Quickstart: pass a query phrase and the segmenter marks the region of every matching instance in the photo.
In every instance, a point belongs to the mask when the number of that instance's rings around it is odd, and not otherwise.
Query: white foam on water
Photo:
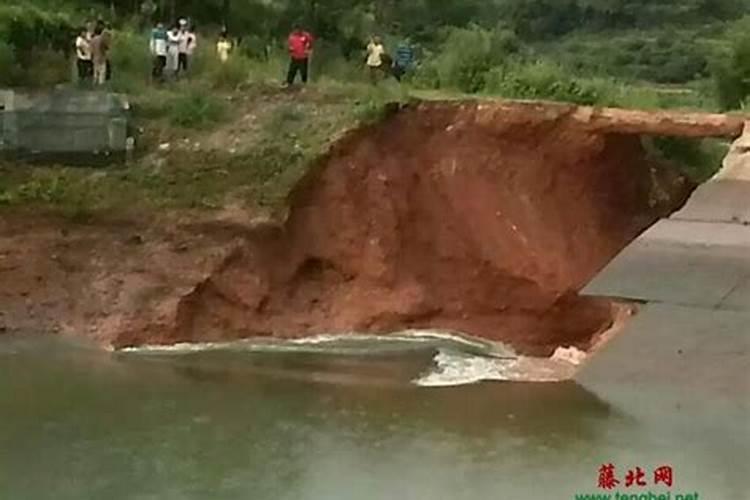
[[[212,351],[282,352],[345,352],[349,350],[377,351],[378,344],[385,345],[394,345],[403,344],[404,348],[433,345],[439,347],[445,345],[462,350],[469,350],[491,357],[499,358],[516,357],[515,353],[503,344],[468,337],[452,332],[433,330],[410,330],[387,335],[355,334],[326,334],[296,339],[251,339],[227,342],[189,343],[180,343],[172,345],[154,345],[124,348],[117,351],[124,353],[147,354],[185,354]]]
[[[434,359],[435,367],[426,375],[412,382],[417,385],[424,387],[446,387],[471,384],[483,381],[506,381],[510,379],[510,373],[517,361],[513,359],[499,359],[476,356],[468,356],[462,353],[445,350],[439,350]]]
[[[413,381],[417,385],[423,387],[447,387],[473,384],[481,382],[527,382],[546,383],[557,382],[571,378],[576,366],[569,362],[545,358],[534,358],[519,356],[515,358],[491,358],[463,353],[457,351],[441,349],[435,356],[433,369],[427,374]]]

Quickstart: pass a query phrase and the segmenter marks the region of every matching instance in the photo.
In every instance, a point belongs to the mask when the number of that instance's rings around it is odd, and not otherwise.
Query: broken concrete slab
[[[744,224],[750,224],[750,130],[747,126],[742,136],[733,143],[728,154],[723,161],[722,169],[708,182],[699,187],[693,194],[684,208],[671,217],[673,219],[712,222],[728,222]]]
[[[746,224],[750,224],[750,181],[719,179],[700,186],[693,194],[684,208],[672,216],[673,219],[694,221],[715,222],[724,222]]]
[[[750,431],[746,419],[750,406],[750,377],[747,370],[750,365],[750,224],[750,134],[746,133],[734,144],[721,172],[697,190],[684,208],[667,220],[662,220],[632,243],[585,288],[587,294],[647,301],[632,323],[594,355],[576,377],[580,384],[595,393],[606,394],[606,399],[630,414],[643,418],[669,418],[678,423],[681,415],[709,414],[734,416],[720,425],[740,443],[750,441]],[[648,393],[661,395],[657,401]]]
[[[750,276],[750,227],[736,224],[728,224],[662,220],[629,246],[604,269],[584,290],[583,294],[621,298],[640,301],[687,305],[704,308],[723,308],[733,310],[746,310],[747,301],[743,299],[743,284]]]
[[[750,358],[750,312],[708,310],[662,304],[646,305],[624,332],[613,339],[585,364],[576,377],[577,382],[592,392],[605,394],[608,401],[629,410],[646,414],[651,410],[662,419],[666,407],[676,418],[681,414],[717,410],[703,407],[704,396],[710,395],[712,400],[719,401],[739,414],[747,415],[750,405],[750,378],[748,371]],[[664,398],[658,401],[660,408],[653,408],[654,400],[646,393],[656,391]],[[750,432],[750,428],[743,422],[744,433]]]

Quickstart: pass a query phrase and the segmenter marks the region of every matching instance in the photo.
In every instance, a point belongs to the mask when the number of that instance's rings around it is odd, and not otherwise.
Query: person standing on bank
[[[155,81],[163,81],[164,71],[167,65],[167,32],[164,27],[163,23],[158,23],[152,31],[149,47],[153,58],[152,77]]]
[[[167,73],[171,78],[177,75],[181,37],[179,28],[176,24],[167,34],[167,60],[166,69]]]
[[[233,47],[226,30],[222,30],[219,37],[216,47],[217,54],[221,63],[225,63],[229,60],[229,56],[231,52]]]
[[[187,73],[189,68],[189,60],[195,48],[196,38],[195,34],[189,29],[187,20],[180,18],[179,25],[178,56],[177,68],[176,73]]]
[[[370,79],[373,84],[377,83],[379,77],[379,73],[383,71],[383,66],[384,62],[383,59],[385,55],[385,49],[379,36],[374,36],[371,40],[367,47],[367,55],[366,64],[370,73]]]
[[[303,30],[300,25],[296,25],[288,40],[288,49],[290,56],[290,63],[286,83],[288,87],[294,83],[297,73],[300,73],[302,82],[307,84],[309,72],[309,63],[312,53],[314,40],[311,34]]]
[[[75,41],[76,57],[76,62],[78,78],[79,83],[88,83],[93,75],[93,66],[91,52],[90,41],[88,37],[88,32],[86,28],[81,28],[78,36]]]
[[[111,24],[107,23],[103,25],[103,31],[102,36],[108,48],[106,56],[106,62],[105,81],[110,82],[112,78],[113,70],[110,56],[111,50],[113,46],[113,32]]]
[[[195,51],[197,47],[197,42],[198,40],[195,28],[195,26],[191,24],[188,28],[186,32],[186,54],[185,71],[187,71],[188,67],[192,65],[193,57]]]
[[[395,60],[393,66],[393,76],[400,82],[404,76],[412,67],[414,63],[414,51],[409,40],[405,39],[397,46]]]
[[[108,38],[104,34],[104,29],[99,25],[95,30],[93,38],[90,43],[93,66],[94,85],[103,85],[106,83],[107,61],[109,57],[109,51],[110,47]]]

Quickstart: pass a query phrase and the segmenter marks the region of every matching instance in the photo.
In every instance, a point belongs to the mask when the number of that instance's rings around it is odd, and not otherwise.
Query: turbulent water
[[[659,405],[662,387],[649,396],[653,404],[647,415],[588,392],[572,382],[540,384],[487,382],[467,384],[480,379],[515,379],[521,367],[517,356],[504,347],[443,334],[410,332],[394,337],[321,338],[290,342],[244,342],[143,349],[110,353],[56,339],[0,337],[0,500],[92,499],[251,499],[256,500],[491,499],[574,498],[574,493],[596,491],[599,466],[612,462],[622,469],[638,466],[648,469],[666,463],[675,467],[675,492],[694,491],[713,499],[747,498],[743,468],[748,450],[746,428],[735,409],[713,405],[705,393],[707,413],[687,415]]]
[[[575,366],[570,363],[547,359],[522,357],[504,344],[466,337],[452,332],[414,330],[386,336],[357,334],[345,335],[323,335],[293,340],[259,339],[221,343],[180,344],[169,346],[151,346],[125,349],[119,352],[129,354],[154,355],[182,355],[198,353],[214,352],[279,355],[287,354],[310,359],[310,355],[338,356],[345,358],[362,358],[371,360],[376,357],[432,354],[432,363],[427,363],[411,382],[417,386],[432,387],[457,386],[484,381],[547,382],[569,379]],[[296,375],[306,377],[310,376],[309,370]]]

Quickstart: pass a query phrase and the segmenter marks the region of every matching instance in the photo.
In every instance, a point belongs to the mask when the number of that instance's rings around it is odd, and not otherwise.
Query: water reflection
[[[656,422],[645,423],[618,411],[573,383],[543,384],[492,383],[450,388],[419,388],[409,383],[429,366],[433,350],[415,350],[397,355],[349,356],[209,352],[186,356],[124,356],[57,344],[0,344],[0,499],[181,499],[234,498],[307,500],[398,499],[572,498],[573,492],[595,486],[596,469],[604,460],[627,464],[639,459],[645,467],[660,460],[675,461],[682,473],[693,472],[705,494],[738,491],[738,476],[704,471],[706,447],[692,451]]]

